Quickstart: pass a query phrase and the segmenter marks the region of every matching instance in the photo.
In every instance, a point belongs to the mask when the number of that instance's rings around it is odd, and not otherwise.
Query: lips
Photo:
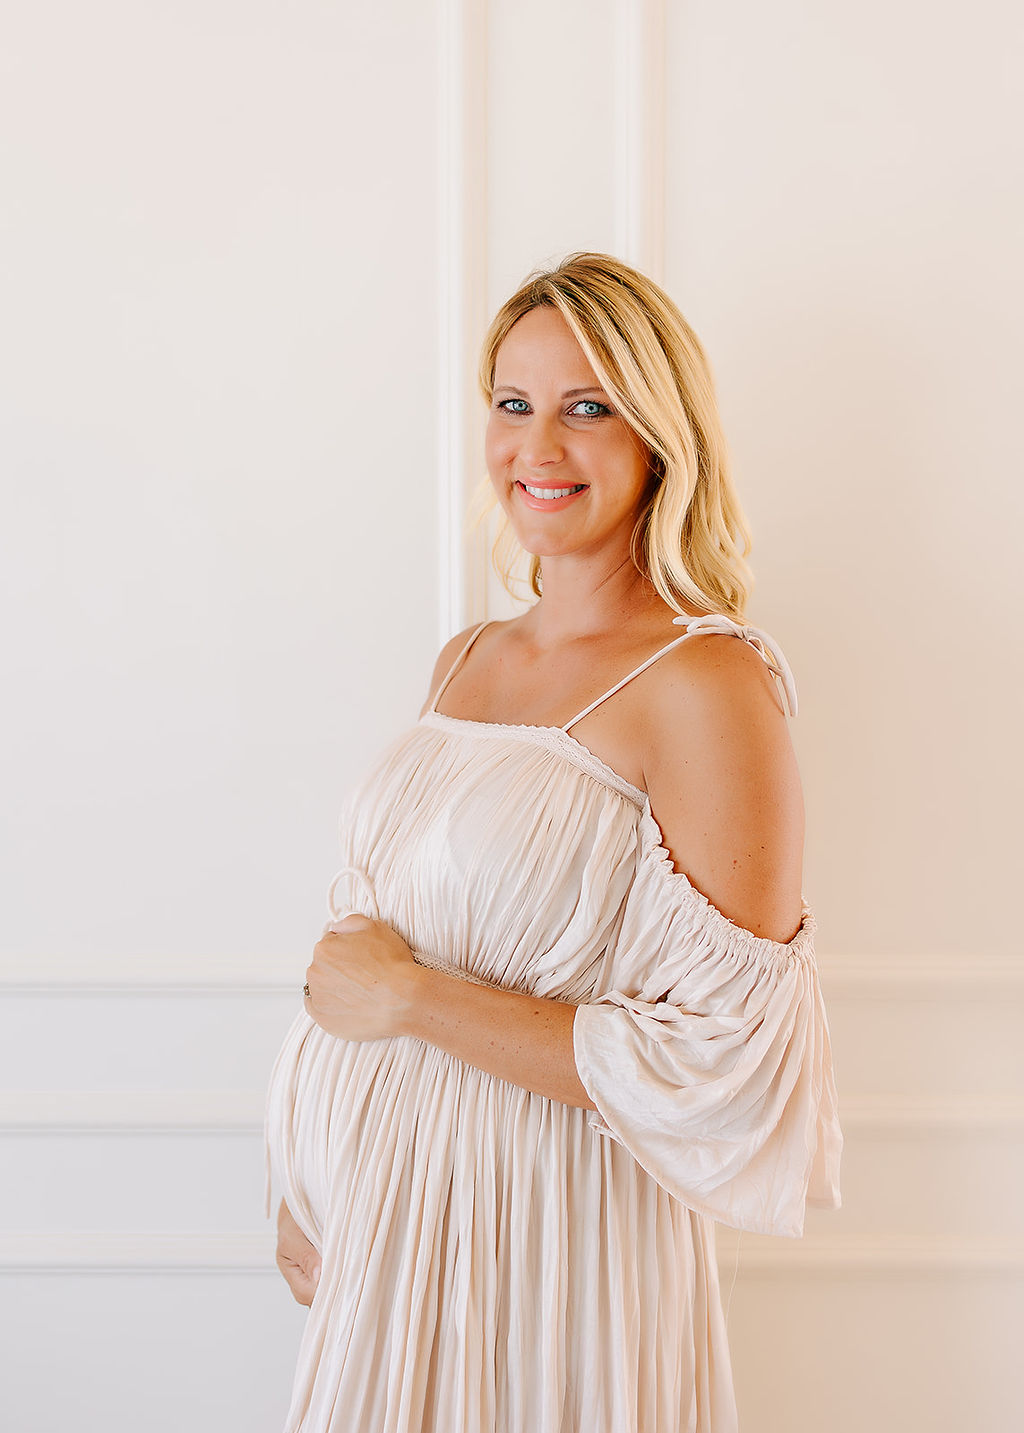
[[[587,490],[587,485],[575,484],[532,484],[527,485],[520,480],[515,483],[516,490],[525,505],[535,510],[556,511],[568,506]]]

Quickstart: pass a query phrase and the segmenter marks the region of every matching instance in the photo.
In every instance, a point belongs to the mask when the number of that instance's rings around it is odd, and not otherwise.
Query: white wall
[[[385,10],[220,3],[157,7],[103,2],[94,6],[52,3],[7,16],[0,87],[5,212],[0,418],[9,516],[4,528],[5,608],[12,621],[6,747],[19,875],[5,906],[4,945],[20,953],[67,950],[85,959],[189,950],[280,953],[319,896],[338,787],[424,688],[436,639],[435,196],[433,18],[414,3]],[[408,110],[424,115],[418,145],[410,136]]]
[[[321,924],[341,793],[383,739],[420,706],[439,632],[437,29],[431,6],[211,1],[165,6],[55,1],[6,9],[0,53],[0,313],[0,436],[4,502],[0,557],[5,615],[2,944],[7,991],[0,1031],[4,1180],[0,1189],[0,1296],[5,1334],[4,1426],[18,1431],[275,1429],[283,1421],[301,1318],[273,1270],[271,1230],[262,1217],[261,1090]]]
[[[983,0],[968,15],[902,0],[886,9],[629,0],[264,5],[76,6],[57,0],[7,17],[1,60],[0,444],[5,641],[3,1006],[0,1015],[0,1271],[7,1426],[25,1431],[280,1427],[301,1319],[277,1278],[262,1210],[261,1091],[322,911],[340,796],[372,751],[417,709],[440,635],[503,605],[457,515],[482,468],[474,354],[488,313],[530,268],[572,248],[609,248],[663,276],[710,349],[755,543],[755,619],[780,638],[797,673],[802,711],[794,726],[809,798],[807,893],[817,910],[848,1139],[843,1211],[811,1218],[804,1244],[742,1238],[729,1319],[744,1433],[999,1432],[1022,1421],[1009,1332],[1021,1317],[1022,961],[1013,903],[1022,779],[1013,744],[1024,714],[1013,622],[1019,605],[1020,448],[1010,382],[1018,370],[1021,128],[1015,102],[1022,21],[1007,0]],[[735,1241],[722,1234],[723,1281],[733,1278]]]

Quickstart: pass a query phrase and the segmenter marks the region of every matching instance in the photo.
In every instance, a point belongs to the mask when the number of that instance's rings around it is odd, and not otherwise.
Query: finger
[[[305,1307],[310,1307],[315,1291],[315,1284],[301,1273],[285,1274],[286,1281],[295,1301]]]
[[[313,950],[313,962],[330,963],[332,956],[336,959],[339,951],[338,931],[327,931],[315,944]]]
[[[283,1251],[279,1251],[276,1257],[276,1262],[280,1271],[297,1301],[308,1305],[320,1279],[321,1267],[319,1260],[309,1266],[291,1257]]]
[[[325,933],[340,934],[365,930],[369,928],[374,924],[374,920],[353,911],[342,918],[330,922]]]
[[[293,1278],[288,1281],[296,1301],[306,1306],[311,1305],[319,1279],[304,1269],[298,1268],[295,1273]]]

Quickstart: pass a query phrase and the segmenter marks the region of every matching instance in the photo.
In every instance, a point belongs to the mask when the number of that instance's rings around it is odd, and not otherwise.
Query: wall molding
[[[186,994],[277,995],[300,989],[307,958],[288,954],[264,956],[181,954],[144,954],[87,958],[71,954],[7,954],[0,963],[0,994]],[[1024,961],[988,960],[965,954],[961,959],[897,956],[880,958],[819,956],[820,977],[826,1000],[879,998],[887,999],[903,990],[919,998],[963,996],[1020,998],[1024,993]]]
[[[48,1091],[0,1091],[0,1135],[127,1134],[234,1134],[257,1135],[262,1134],[265,1095],[263,1091],[201,1089],[170,1091],[113,1090],[109,1091],[58,1090]]]
[[[974,1096],[968,1098],[887,1096],[883,1098],[840,1100],[840,1119],[846,1135],[864,1138],[893,1136],[901,1138],[936,1135],[965,1135],[1019,1131],[1024,1129],[1024,1097]]]
[[[917,998],[946,998],[952,995],[978,997],[1006,996],[1019,998],[1024,991],[1024,962],[978,958],[966,953],[961,958],[897,957],[832,957],[819,960],[820,979],[826,1000],[849,999],[890,999],[894,994],[907,993]]]
[[[0,1135],[119,1134],[261,1134],[263,1123],[264,1090],[99,1090],[0,1091]],[[919,1099],[895,1098],[843,1101],[840,1114],[847,1138],[926,1138],[937,1135],[970,1136],[1024,1131],[1024,1098]]]
[[[477,0],[441,0],[438,9],[438,318],[438,455],[439,641],[442,645],[486,608],[486,555],[482,542],[467,532],[466,515],[483,454],[483,416],[476,392],[477,355],[487,322],[487,48],[486,7]]]
[[[663,280],[665,259],[665,159],[666,153],[665,58],[667,46],[665,0],[618,0],[616,15],[616,197],[615,238],[617,254],[658,281]]]
[[[798,1241],[743,1234],[738,1246],[734,1231],[718,1229],[717,1248],[722,1279],[731,1278],[735,1267],[738,1282],[750,1277],[872,1277],[880,1280],[892,1277],[972,1276],[1019,1278],[1024,1272],[1024,1242],[853,1236],[842,1239],[808,1235]],[[274,1260],[274,1236],[269,1224],[266,1232],[208,1231],[185,1232],[39,1231],[0,1231],[0,1274],[94,1275],[99,1274],[278,1274]]]
[[[800,1276],[876,1277],[920,1275],[924,1276],[975,1275],[1020,1277],[1024,1272],[1024,1240],[985,1240],[891,1235],[887,1236],[853,1235],[842,1237],[807,1235],[795,1240],[744,1234],[720,1227],[715,1236],[721,1273],[731,1275],[738,1255],[738,1279],[745,1275]]]
[[[126,997],[141,998],[177,996],[227,996],[239,998],[272,996],[278,998],[295,992],[297,1010],[300,985],[293,980],[257,981],[241,977],[203,980],[184,977],[174,980],[168,976],[164,981],[157,974],[151,979],[118,979],[98,973],[92,978],[85,972],[76,977],[70,975],[66,978],[13,980],[0,983],[0,994],[12,996],[69,997]]]
[[[218,1232],[0,1231],[0,1274],[203,1274],[279,1274],[274,1260],[275,1236],[268,1224],[266,1233]]]
[[[218,994],[263,996],[295,991],[297,1000],[308,958],[287,954],[257,957],[237,955],[157,954],[140,953],[133,955],[107,955],[89,958],[68,954],[7,955],[0,966],[0,995],[128,995],[132,996]]]

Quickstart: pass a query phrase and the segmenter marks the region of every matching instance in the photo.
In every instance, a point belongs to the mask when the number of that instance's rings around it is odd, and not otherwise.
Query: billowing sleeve
[[[576,1011],[572,1030],[578,1074],[597,1109],[588,1116],[593,1127],[623,1144],[654,1179],[686,1205],[738,1230],[793,1236],[803,1234],[805,1204],[839,1207],[840,1132],[829,1032],[814,959],[814,918],[806,904],[799,932],[786,944],[756,936],[732,923],[674,869],[649,810],[641,819],[637,870],[596,996]]]

